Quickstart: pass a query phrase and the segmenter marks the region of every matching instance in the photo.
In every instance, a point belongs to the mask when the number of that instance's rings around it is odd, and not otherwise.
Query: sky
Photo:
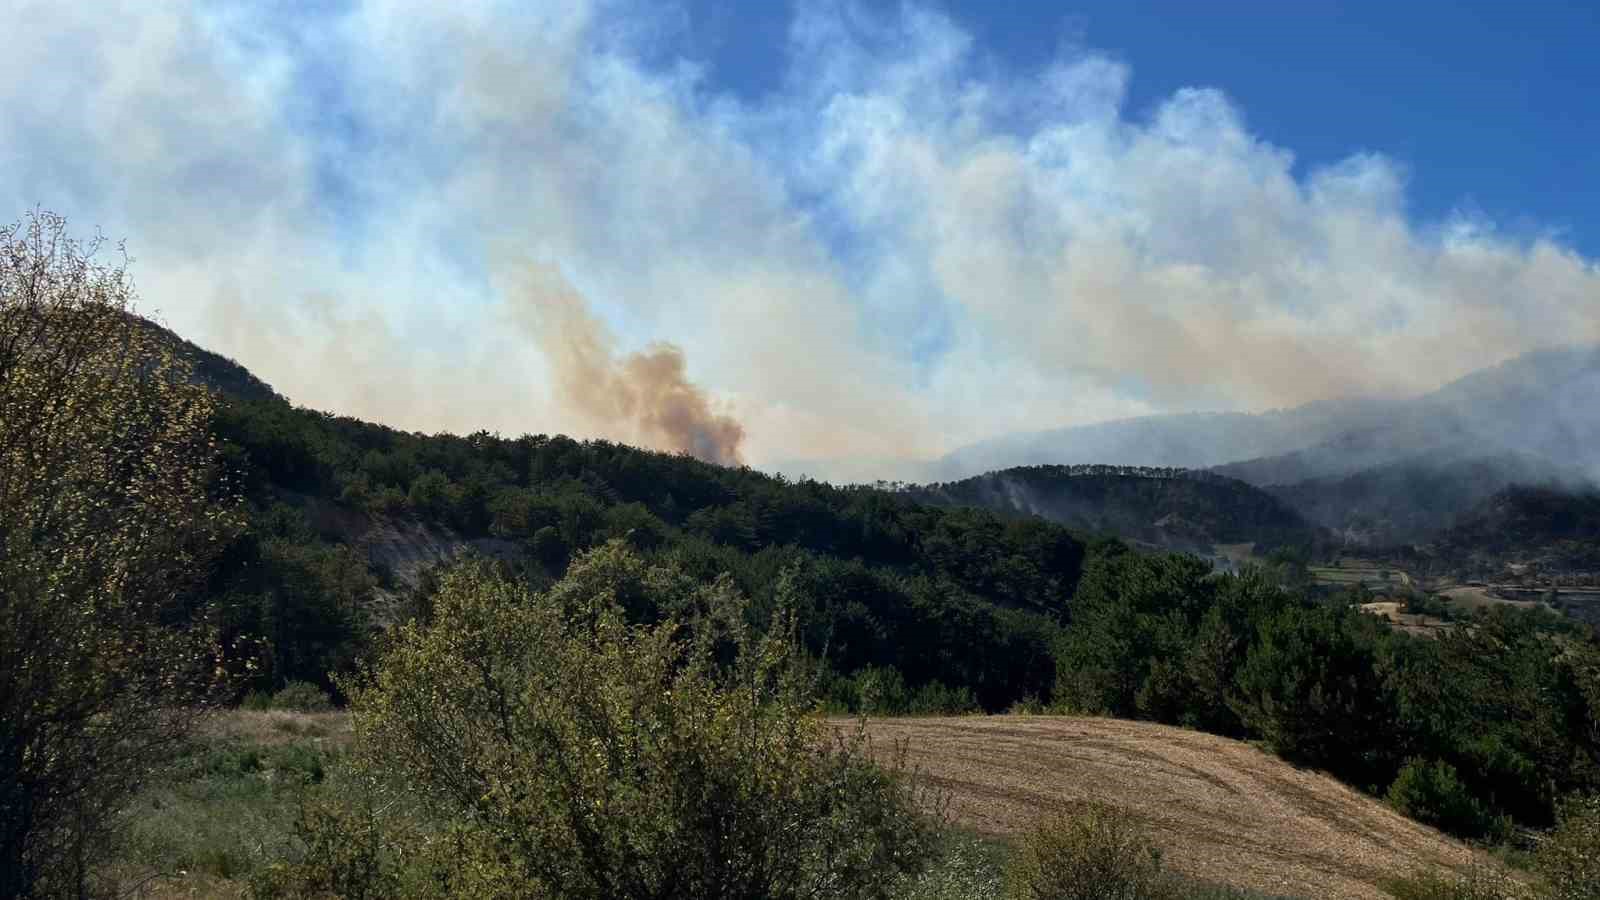
[[[827,460],[923,460],[997,434],[1162,412],[1271,409],[1356,393],[1418,393],[1535,347],[1600,340],[1600,198],[1592,172],[1600,17],[1586,4],[1150,2],[1051,4],[571,0],[561,3],[174,3],[22,4],[0,72],[0,219],[40,206],[65,214],[79,231],[125,240],[144,306],[194,341],[239,360],[297,403],[420,431],[571,432],[760,466]]]

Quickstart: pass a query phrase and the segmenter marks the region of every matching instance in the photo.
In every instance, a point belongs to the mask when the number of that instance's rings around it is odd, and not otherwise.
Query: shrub
[[[857,673],[854,677],[859,705],[858,712],[870,715],[894,715],[904,712],[907,706],[907,689],[903,675],[893,667],[868,666]]]
[[[1559,807],[1558,826],[1541,842],[1535,857],[1536,869],[1545,881],[1546,895],[1553,900],[1587,900],[1600,897],[1600,797],[1590,796],[1568,800]]]
[[[1022,900],[1148,900],[1165,896],[1167,883],[1163,877],[1160,852],[1134,823],[1127,811],[1101,804],[1092,804],[1079,815],[1056,814],[1045,819],[1021,839],[1005,872],[1008,896]]]
[[[272,709],[273,699],[272,695],[263,691],[250,691],[240,701],[239,708],[247,711],[264,712]]]
[[[309,682],[301,681],[291,681],[273,695],[270,704],[273,709],[311,713],[324,712],[333,709],[333,703],[328,693],[318,686]]]
[[[412,883],[418,896],[548,896],[581,898],[888,897],[901,876],[921,869],[933,851],[936,823],[916,810],[922,797],[903,772],[903,747],[888,771],[874,763],[864,733],[839,734],[813,713],[812,687],[787,626],[758,639],[744,627],[744,603],[725,578],[706,588],[667,568],[647,565],[618,543],[576,559],[565,578],[541,595],[500,579],[486,564],[465,564],[444,577],[431,623],[401,625],[380,665],[350,687],[358,771],[371,791],[350,809],[414,805],[428,812],[428,827],[387,828],[392,818],[326,811],[303,822],[300,857],[272,870],[273,889],[286,896],[328,891],[404,896]],[[618,598],[645,596],[679,614],[650,625],[629,626]]]
[[[1525,886],[1501,873],[1486,867],[1475,866],[1463,873],[1450,873],[1426,872],[1402,878],[1392,879],[1383,884],[1383,889],[1398,900],[1533,900],[1534,894]]]
[[[0,226],[0,896],[83,896],[121,821],[117,813],[189,732],[200,708],[215,702],[216,645],[194,592],[220,546],[237,527],[237,505],[213,479],[217,452],[208,428],[217,407],[209,390],[194,382],[192,365],[156,327],[134,315],[132,284],[124,270],[95,261],[96,246],[72,240],[60,216],[37,210],[21,223]]]
[[[1476,798],[1459,778],[1455,767],[1445,762],[1431,760],[1413,759],[1405,765],[1387,791],[1385,798],[1389,805],[1402,814],[1456,835],[1472,838],[1504,836],[1508,826],[1501,818],[1494,816],[1482,802]]]
[[[959,715],[977,712],[979,708],[973,691],[966,687],[953,688],[937,681],[932,681],[921,686],[912,694],[906,705],[906,712],[915,715]]]
[[[953,830],[944,837],[939,855],[926,870],[903,880],[894,893],[895,900],[992,900],[1003,893],[1006,848],[997,841],[981,838]]]

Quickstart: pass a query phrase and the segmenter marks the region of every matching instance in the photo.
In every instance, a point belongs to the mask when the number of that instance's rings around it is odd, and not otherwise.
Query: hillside
[[[249,526],[225,551],[205,589],[219,600],[225,636],[260,635],[250,685],[266,691],[293,679],[330,684],[328,672],[344,671],[388,622],[427,610],[433,567],[468,550],[498,559],[506,569],[539,585],[559,578],[576,554],[615,539],[706,581],[726,572],[764,618],[781,605],[796,605],[807,645],[843,683],[860,670],[891,667],[910,688],[966,708],[1003,709],[1025,695],[1048,695],[1055,675],[1052,648],[1085,563],[1086,543],[1059,525],[967,509],[929,507],[881,490],[801,482],[601,441],[580,442],[560,435],[420,435],[293,406],[226,360],[199,354],[200,376],[220,388],[226,401],[216,423],[226,470],[248,499]],[[638,616],[660,615],[649,598],[639,598]]]
[[[1499,491],[1466,513],[1459,522],[1426,548],[1431,554],[1460,568],[1472,568],[1492,577],[1514,564],[1522,575],[1600,573],[1600,491],[1591,490],[1575,492],[1528,486],[1518,486]]]
[[[1600,347],[1580,346],[1537,350],[1467,375],[1422,396],[1395,398],[1363,397],[1317,402],[1290,409],[1253,413],[1194,413],[1150,416],[1067,428],[1009,434],[953,451],[934,466],[939,478],[950,481],[1005,467],[1050,464],[1106,464],[1217,469],[1220,473],[1263,486],[1340,476],[1422,455],[1442,453],[1451,458],[1516,453],[1542,457],[1565,469],[1593,476],[1600,472],[1600,418],[1591,399],[1600,395]]]
[[[1429,394],[1399,404],[1386,416],[1341,428],[1331,437],[1306,440],[1300,448],[1279,454],[1266,454],[1215,467],[1217,472],[1260,485],[1285,485],[1308,480],[1343,476],[1401,461],[1434,458],[1444,462],[1511,454],[1538,460],[1567,479],[1593,478],[1600,473],[1600,416],[1592,400],[1600,394],[1600,348],[1580,347],[1536,351],[1468,375]]]
[[[1351,430],[1375,426],[1395,415],[1402,403],[1376,398],[1356,398],[1310,404],[1292,409],[1259,413],[1198,413],[1148,416],[1074,427],[1006,435],[953,451],[932,467],[943,480],[959,479],[993,469],[1044,464],[1109,464],[1157,467],[1205,468],[1242,460],[1291,452]]]
[[[1310,545],[1318,539],[1317,529],[1276,497],[1241,481],[1189,470],[1102,466],[1036,466],[1007,469],[959,481],[905,489],[904,494],[920,502],[948,506],[966,506],[1038,516],[1080,531],[1112,534],[1156,547],[1208,554],[1216,544],[1256,543],[1258,549]]]
[[[1160,725],[1111,719],[1007,716],[982,718],[873,720],[869,733],[884,746],[907,741],[911,761],[949,793],[955,822],[988,835],[1011,835],[1026,829],[1038,816],[1061,805],[1097,800],[1126,806],[1150,828],[1171,867],[1200,879],[1270,893],[1316,898],[1379,898],[1388,896],[1376,887],[1383,879],[1423,868],[1461,868],[1473,858],[1466,846],[1403,817],[1381,803],[1323,775],[1292,766],[1245,743]]]
[[[1268,487],[1269,492],[1313,522],[1333,532],[1345,546],[1391,546],[1431,540],[1494,494],[1514,485],[1556,485],[1567,475],[1541,458],[1515,453],[1452,459],[1426,455],[1378,465],[1349,474],[1316,478]]]

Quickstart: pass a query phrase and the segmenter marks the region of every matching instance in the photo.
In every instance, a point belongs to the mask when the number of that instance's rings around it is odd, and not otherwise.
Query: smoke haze
[[[804,459],[822,477],[865,458],[883,478],[994,435],[1160,413],[1277,408],[1354,394],[1416,395],[1539,346],[1600,341],[1600,270],[1550,231],[1509,231],[1468,213],[1426,222],[1408,215],[1404,166],[1377,152],[1310,169],[1245,127],[1245,112],[1216,89],[1184,88],[1137,115],[1125,109],[1130,66],[1087,48],[1068,48],[1039,69],[1016,71],[987,56],[952,20],[912,3],[883,14],[850,2],[798,2],[777,88],[756,99],[720,93],[687,48],[670,4],[599,0],[527,5],[476,0],[431,6],[359,0],[336,7],[126,3],[37,5],[12,18],[12,51],[0,59],[0,217],[40,204],[129,243],[142,296],[182,335],[239,360],[296,402],[415,430],[555,432],[612,437],[726,462]],[[559,289],[501,271],[495,249],[510,245],[560,276]]]

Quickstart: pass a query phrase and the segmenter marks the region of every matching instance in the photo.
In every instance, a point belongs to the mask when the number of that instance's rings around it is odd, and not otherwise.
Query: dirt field
[[[1214,882],[1310,898],[1379,898],[1387,896],[1375,886],[1385,878],[1422,868],[1459,867],[1471,861],[1471,852],[1461,844],[1398,815],[1380,803],[1319,774],[1300,770],[1248,745],[1196,732],[1145,723],[1087,718],[1007,716],[876,720],[868,726],[875,742],[909,741],[910,760],[951,794],[951,811],[958,823],[986,834],[1006,835],[1027,827],[1043,810],[1095,800],[1124,805],[1151,827],[1174,870]]]
[[[1442,630],[1450,628],[1451,624],[1441,619],[1421,614],[1406,612],[1404,604],[1394,601],[1377,601],[1362,604],[1361,609],[1386,619],[1395,629],[1419,636],[1435,636]]]

